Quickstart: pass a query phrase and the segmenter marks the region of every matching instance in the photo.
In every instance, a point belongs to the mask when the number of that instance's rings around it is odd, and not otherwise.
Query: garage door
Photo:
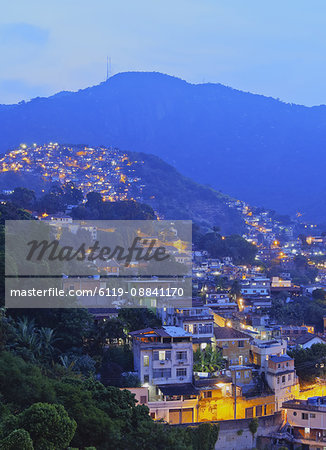
[[[169,410],[169,423],[172,424],[179,424],[180,422],[181,410],[179,409],[175,409],[173,410]]]
[[[193,421],[193,409],[189,408],[190,409],[183,409],[182,412],[182,423],[192,423]]]

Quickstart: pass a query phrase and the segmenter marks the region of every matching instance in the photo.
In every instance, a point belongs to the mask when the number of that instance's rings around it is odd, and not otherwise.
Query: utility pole
[[[237,417],[237,374],[235,369],[235,373],[234,390],[234,418],[236,421]]]

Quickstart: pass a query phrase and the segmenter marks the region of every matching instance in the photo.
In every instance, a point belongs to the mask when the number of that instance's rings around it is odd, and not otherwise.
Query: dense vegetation
[[[26,362],[23,359],[1,350],[0,355],[0,391],[1,395],[0,412],[0,445],[3,450],[32,449],[31,440],[35,450],[53,449],[57,450],[66,448],[70,445],[81,449],[91,446],[105,450],[121,448],[122,449],[188,449],[213,448],[217,438],[218,428],[205,424],[197,428],[181,429],[154,423],[149,416],[147,406],[137,405],[132,394],[126,390],[120,390],[114,387],[105,387],[100,383],[91,378],[86,379],[73,377],[67,372],[55,377],[45,376],[42,368]],[[202,448],[203,442],[208,445]]]
[[[293,350],[288,352],[290,356],[294,358],[296,370],[301,382],[304,383],[315,382],[317,376],[323,384],[326,373],[326,344],[313,344],[310,348],[304,349],[302,348]]]
[[[215,258],[231,257],[233,263],[237,265],[246,264],[255,264],[255,257],[257,253],[257,247],[247,241],[239,235],[222,236],[214,226],[213,231],[203,233],[201,229],[194,227],[194,233],[193,240],[196,246],[202,250],[206,250],[210,256],[210,257]]]
[[[278,323],[293,325],[309,324],[314,325],[317,331],[323,331],[323,317],[326,316],[326,297],[323,290],[315,290],[312,299],[305,296],[294,297],[288,301],[286,295],[275,296],[272,300],[272,307],[269,315]]]
[[[190,179],[183,176],[173,167],[154,155],[147,155],[143,153],[133,153],[129,152],[130,158],[139,162],[135,165],[137,175],[141,178],[144,185],[142,192],[143,200],[167,219],[187,219],[199,224],[205,228],[218,225],[223,232],[227,234],[232,233],[239,233],[244,230],[244,223],[238,211],[230,208],[227,204],[232,199],[208,186],[199,184]]]

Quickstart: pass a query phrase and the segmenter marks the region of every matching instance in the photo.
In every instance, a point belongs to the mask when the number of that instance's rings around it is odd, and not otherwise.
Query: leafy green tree
[[[34,450],[33,442],[29,434],[26,430],[22,429],[18,429],[13,431],[5,438],[0,441],[0,448],[3,450]]]
[[[4,225],[6,220],[33,220],[33,218],[30,213],[26,211],[23,209],[19,208],[12,203],[11,202],[7,202],[4,204],[0,204],[0,225]]]
[[[199,450],[203,449],[212,450],[214,449],[218,438],[219,432],[219,426],[208,423],[204,423],[196,427],[187,429],[187,433],[191,435],[192,447],[195,450]]]
[[[86,208],[93,209],[98,209],[101,205],[103,202],[102,196],[99,193],[95,192],[89,192],[86,197],[87,198],[86,207]]]
[[[257,417],[256,417],[252,419],[249,424],[249,429],[252,435],[252,439],[254,442],[254,436],[256,433],[258,429],[259,422]]]
[[[126,333],[133,331],[150,327],[156,328],[161,326],[161,322],[154,313],[151,309],[145,308],[121,308],[119,312],[118,316],[122,323],[123,323],[124,327]]]
[[[211,345],[208,345],[203,351],[199,347],[194,354],[194,369],[195,371],[212,373],[222,369],[225,367],[225,361],[222,356],[221,352],[213,349]]]
[[[296,349],[289,352],[289,355],[294,358],[295,366],[296,370],[301,382],[315,382],[317,377],[324,378],[326,374],[326,344],[313,344],[310,348],[304,349]]]
[[[56,400],[55,386],[50,380],[43,376],[40,368],[30,363],[26,363],[23,359],[3,350],[0,354],[0,394],[3,402],[8,405],[14,405],[14,411],[21,411],[25,408],[36,402],[45,402],[52,403]]]
[[[235,264],[251,264],[255,263],[255,257],[257,253],[257,247],[253,245],[240,236],[238,235],[222,236],[215,232],[209,232],[202,236],[199,243],[199,247],[204,250],[208,251],[211,257],[216,258],[231,257]]]
[[[35,192],[26,188],[22,187],[16,187],[10,197],[10,199],[13,204],[18,207],[29,209],[34,207],[35,201],[36,199]]]
[[[25,317],[18,319],[15,328],[15,333],[12,340],[9,344],[9,348],[15,352],[16,354],[21,356],[27,361],[33,361],[35,362],[40,355],[41,347],[41,342],[38,334],[36,329],[34,320],[30,320]]]
[[[17,416],[16,421],[19,427],[25,429],[31,436],[35,450],[41,450],[46,449],[50,450],[63,449],[67,448],[73,438],[77,425],[75,421],[69,417],[65,409],[62,405],[42,403],[35,403]]]
[[[236,299],[240,298],[241,294],[241,285],[239,281],[240,280],[234,280],[231,286],[230,293],[233,298]]]

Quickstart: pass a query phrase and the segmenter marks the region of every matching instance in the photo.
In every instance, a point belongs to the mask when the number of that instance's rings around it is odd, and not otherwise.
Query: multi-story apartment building
[[[158,329],[149,328],[132,332],[130,333],[133,343],[134,368],[138,375],[142,384],[155,385],[159,385],[192,383],[193,361],[192,338],[192,334],[179,327],[171,326],[165,326]]]
[[[262,340],[252,340],[251,345],[252,363],[259,367],[260,371],[266,373],[268,368],[268,361],[271,356],[279,356],[286,355],[287,347],[287,341],[283,339],[279,339],[275,340],[266,341]]]
[[[162,419],[169,423],[188,423],[197,421],[197,407],[199,392],[192,384],[193,376],[193,359],[192,334],[179,327],[173,326],[164,326],[158,329],[149,328],[136,331],[130,333],[133,343],[134,366],[143,386],[148,388],[148,399],[146,403],[150,410],[151,417],[156,420]]]
[[[234,365],[245,365],[249,363],[250,359],[250,336],[242,332],[226,326],[227,327],[214,327],[214,332],[213,345],[221,349],[223,358],[227,360],[229,366]]]
[[[296,397],[299,393],[299,383],[294,366],[294,360],[287,355],[275,356],[271,355],[268,360],[267,370],[265,373],[266,380],[270,388],[274,391],[275,395],[276,410],[280,410],[283,402]]]

